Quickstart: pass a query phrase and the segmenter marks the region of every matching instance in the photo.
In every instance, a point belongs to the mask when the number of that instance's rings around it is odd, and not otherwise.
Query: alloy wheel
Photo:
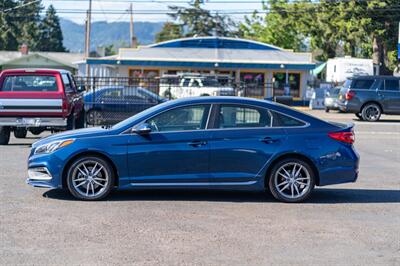
[[[301,198],[309,192],[312,186],[311,180],[311,176],[309,171],[306,167],[299,163],[295,162],[288,162],[279,167],[274,176],[274,184],[276,192],[285,198],[292,200],[296,200]]]
[[[379,119],[381,115],[381,111],[380,107],[377,104],[371,103],[365,106],[362,111],[362,116],[364,120],[372,122],[379,120]]]
[[[101,197],[101,195],[106,193],[109,188],[110,176],[105,165],[101,162],[97,160],[89,160],[80,161],[74,168],[72,172],[71,179],[71,183],[74,191],[78,193],[81,197],[86,199],[95,198]]]

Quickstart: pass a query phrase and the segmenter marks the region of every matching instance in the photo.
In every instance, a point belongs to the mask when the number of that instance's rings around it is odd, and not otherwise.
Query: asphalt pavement
[[[300,204],[286,204],[277,202],[270,196],[262,193],[207,191],[155,191],[115,192],[105,201],[85,202],[75,200],[65,191],[33,188],[25,184],[26,174],[26,162],[30,146],[38,138],[31,135],[26,139],[12,139],[9,146],[0,146],[0,265],[210,265],[400,265],[400,116],[383,116],[382,121],[373,123],[361,122],[352,115],[333,112],[327,114],[322,111],[308,111],[313,115],[337,122],[355,122],[356,142],[355,146],[361,157],[359,180],[355,183],[317,188],[310,201]]]

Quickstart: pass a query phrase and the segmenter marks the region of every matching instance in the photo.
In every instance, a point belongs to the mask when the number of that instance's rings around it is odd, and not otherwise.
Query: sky
[[[124,12],[129,8],[130,2],[129,0],[93,0],[92,5],[94,12],[92,16],[92,21],[106,21],[110,22],[121,21],[129,21],[129,14]],[[163,13],[168,10],[168,5],[186,6],[189,1],[181,0],[133,0],[134,20],[137,21],[147,21],[151,22],[162,21],[166,21],[169,19],[167,15],[163,14],[135,14],[135,11],[142,13],[144,9],[147,12],[156,12]],[[84,24],[85,16],[84,11],[88,9],[89,4],[89,0],[43,0],[42,2],[46,8],[51,4],[58,10],[58,14],[59,16],[73,21],[80,24]],[[260,10],[262,6],[261,1],[255,0],[205,0],[204,8],[215,11],[226,12],[250,12],[256,9]],[[235,20],[243,20],[245,14],[231,14],[230,16]],[[83,12],[79,13],[71,14],[71,12]],[[112,14],[112,12],[117,13],[123,13],[121,14]]]

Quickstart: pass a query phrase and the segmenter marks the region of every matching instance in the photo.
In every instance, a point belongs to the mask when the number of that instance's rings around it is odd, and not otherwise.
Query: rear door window
[[[400,84],[399,86],[400,80],[394,79],[387,79],[389,80],[385,80],[385,90],[388,91],[398,91],[396,92],[400,91]]]
[[[55,76],[45,75],[10,75],[5,77],[3,85],[0,89],[0,91],[17,92],[47,92],[58,91],[57,84]]]
[[[254,106],[240,105],[221,105],[217,119],[218,123],[218,128],[246,128],[267,127],[271,127],[271,115],[267,109],[259,108]]]
[[[373,84],[375,80],[371,79],[356,79],[358,80],[354,80],[351,86],[351,89],[362,89],[366,90],[370,89]]]

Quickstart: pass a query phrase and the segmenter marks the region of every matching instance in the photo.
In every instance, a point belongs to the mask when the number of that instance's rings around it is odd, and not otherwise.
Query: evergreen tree
[[[19,0],[16,4],[22,6],[14,10],[16,11],[13,13],[16,14],[18,18],[18,26],[20,30],[20,34],[18,40],[20,44],[24,43],[28,45],[31,50],[38,50],[38,42],[40,34],[39,25],[41,20],[40,13],[43,8],[41,1],[35,2],[28,0]]]
[[[201,0],[195,0],[186,7],[170,6],[169,9],[174,12],[168,14],[176,23],[167,22],[162,29],[157,35],[157,41],[164,41],[176,38],[198,36],[209,36],[213,35],[233,37],[238,35],[237,26],[232,19],[226,16],[218,14],[213,15],[210,11],[202,8],[201,5],[204,2]]]
[[[16,24],[16,18],[13,12],[12,13],[12,8],[15,8],[16,4],[13,0],[2,0],[0,3],[0,17],[0,50],[15,50],[18,46],[18,28]]]
[[[56,15],[56,11],[52,5],[50,5],[46,12],[45,16],[39,25],[39,30],[40,30],[38,42],[37,49],[41,51],[45,51],[64,52],[65,50],[63,43],[63,37],[58,16]]]

